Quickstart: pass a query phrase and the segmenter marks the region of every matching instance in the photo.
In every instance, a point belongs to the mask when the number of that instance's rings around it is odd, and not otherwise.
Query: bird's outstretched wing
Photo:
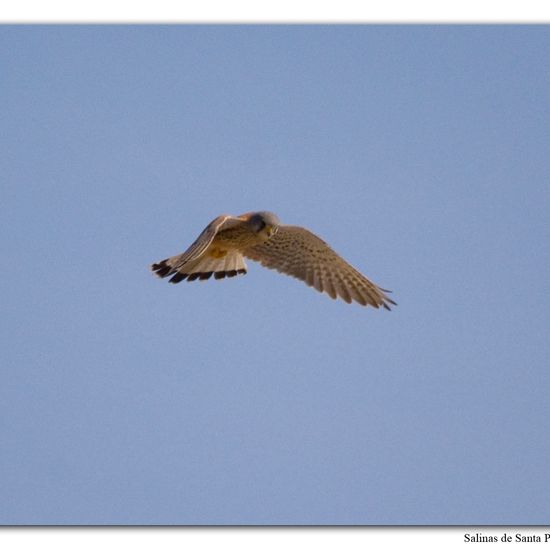
[[[227,215],[221,215],[214,219],[202,232],[186,251],[181,254],[165,259],[151,266],[152,271],[161,278],[173,275],[169,282],[176,283],[186,279],[191,280],[208,278],[214,273],[217,278],[223,278],[218,273],[230,276],[241,273],[244,265],[235,255],[229,255],[221,261],[208,258],[201,261],[205,253],[220,230],[229,228],[242,223],[241,219]]]
[[[383,307],[390,310],[389,304],[397,305],[385,294],[385,290],[380,288],[360,273],[330,248],[328,244],[305,228],[294,226],[281,225],[275,235],[265,242],[243,250],[243,256],[259,262],[264,266],[276,270],[299,279],[321,292],[326,292],[334,299],[339,296],[350,304],[354,300],[363,306],[370,305],[376,308]]]

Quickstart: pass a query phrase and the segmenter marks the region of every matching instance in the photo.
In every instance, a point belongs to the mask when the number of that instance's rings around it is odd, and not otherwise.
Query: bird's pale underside
[[[269,212],[253,212],[238,216],[222,215],[213,220],[185,252],[154,264],[150,267],[160,278],[171,276],[169,282],[176,283],[182,281],[205,280],[211,278],[220,279],[247,273],[244,257],[258,262],[266,267],[297,278],[321,292],[325,292],[334,299],[339,297],[348,303],[355,301],[364,306],[383,307],[389,310],[391,304],[397,304],[386,295],[388,291],[377,286],[349,264],[335,252],[325,242],[305,228],[280,224],[278,217]]]

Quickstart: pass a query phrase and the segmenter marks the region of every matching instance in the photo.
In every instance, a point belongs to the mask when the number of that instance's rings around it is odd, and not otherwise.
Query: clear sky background
[[[12,27],[0,27],[1,172],[2,326],[0,405],[0,523],[27,524],[547,524],[550,517],[550,131],[550,27],[388,26],[305,26]],[[265,209],[275,211],[284,223],[308,226],[380,286],[392,289],[398,305],[392,313],[343,303],[251,262],[246,277],[172,286],[150,274],[150,263],[183,251],[215,215]]]

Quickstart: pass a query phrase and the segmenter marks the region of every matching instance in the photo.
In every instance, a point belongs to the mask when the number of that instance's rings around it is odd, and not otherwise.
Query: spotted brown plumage
[[[391,304],[397,304],[387,296],[388,290],[380,288],[339,256],[328,244],[305,228],[281,224],[276,216],[269,212],[253,212],[237,216],[222,215],[213,220],[185,252],[154,264],[150,267],[160,278],[171,276],[169,282],[176,283],[183,281],[206,280],[213,276],[218,279],[246,273],[245,257],[257,262],[266,267],[299,279],[320,292],[325,292],[334,299],[339,297],[348,303],[354,301],[364,306],[383,307],[389,310]]]

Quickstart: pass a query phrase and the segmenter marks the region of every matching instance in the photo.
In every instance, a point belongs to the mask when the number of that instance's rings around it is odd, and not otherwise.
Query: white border
[[[54,548],[58,550],[86,550],[131,548],[137,550],[159,547],[163,550],[172,550],[214,548],[249,550],[269,550],[314,548],[320,550],[342,547],[347,550],[384,549],[420,547],[427,550],[444,548],[449,549],[499,545],[509,548],[532,547],[533,542],[515,542],[516,532],[526,536],[540,536],[543,548],[546,533],[550,530],[537,527],[478,527],[426,528],[405,527],[397,528],[382,527],[366,528],[149,528],[56,528],[0,529],[0,542],[4,548],[15,550],[22,548]],[[476,542],[465,542],[465,533],[478,538]],[[482,537],[497,537],[497,542],[482,542]],[[510,536],[509,542],[502,542],[502,536]]]
[[[330,2],[307,0],[206,0],[195,1],[175,0],[158,0],[147,2],[120,0],[19,0],[15,2],[5,2],[0,9],[0,21],[19,23],[70,23],[83,22],[106,23],[194,23],[214,22],[219,23],[350,23],[373,22],[393,23],[450,22],[454,23],[481,22],[510,23],[514,22],[539,23],[550,21],[550,3],[546,0],[523,0],[519,1],[501,0],[386,0],[382,2],[375,0],[341,0]]]

